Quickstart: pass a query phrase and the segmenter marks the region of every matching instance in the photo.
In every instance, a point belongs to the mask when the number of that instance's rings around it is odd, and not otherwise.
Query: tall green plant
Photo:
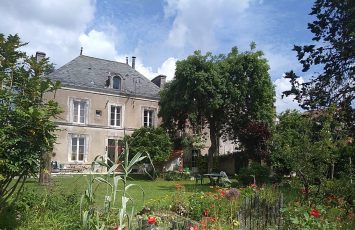
[[[104,157],[100,156],[96,157],[92,164],[90,173],[88,179],[88,186],[83,195],[82,194],[80,209],[82,221],[82,227],[85,229],[104,229],[113,222],[118,223],[118,229],[131,229],[135,209],[134,208],[134,200],[128,191],[133,187],[138,187],[142,192],[142,197],[144,202],[144,190],[140,185],[128,182],[129,176],[135,165],[143,161],[148,156],[142,156],[142,153],[136,153],[130,160],[129,147],[126,141],[123,156],[123,162],[117,164],[114,162],[110,162],[113,164],[110,168]],[[106,192],[103,209],[97,209],[95,202],[95,191],[100,184],[105,184],[107,189]],[[98,176],[94,174],[96,166],[100,166],[109,168],[105,176]],[[121,205],[116,207],[116,201],[118,193],[121,193]],[[118,222],[111,218],[112,211],[113,212],[118,214]],[[129,214],[127,210],[127,203],[132,202],[132,208]],[[122,173],[118,174],[114,174],[118,167],[122,167]],[[122,188],[119,187],[119,182],[122,182]],[[113,181],[109,180],[113,175]],[[102,216],[106,216],[103,219]],[[149,154],[148,157],[150,159]]]

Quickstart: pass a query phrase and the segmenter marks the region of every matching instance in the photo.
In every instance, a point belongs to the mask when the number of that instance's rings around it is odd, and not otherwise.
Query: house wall
[[[46,94],[47,99],[55,99],[59,104],[63,111],[56,119],[59,129],[57,132],[57,142],[54,147],[52,160],[56,161],[60,164],[87,164],[92,162],[97,155],[107,155],[107,150],[108,138],[113,139],[122,140],[125,135],[130,135],[136,129],[143,127],[143,108],[154,109],[154,127],[158,126],[161,121],[157,117],[159,107],[157,100],[122,96],[98,92],[81,90],[63,87],[54,94]],[[72,134],[84,135],[86,139],[86,143],[85,150],[87,154],[83,162],[71,161],[71,142]],[[87,120],[86,124],[77,124],[73,122],[72,99],[86,100],[88,102],[87,113]],[[121,106],[122,110],[121,123],[121,127],[112,127],[109,122],[110,110],[111,104]],[[101,110],[101,116],[96,115],[96,110]]]

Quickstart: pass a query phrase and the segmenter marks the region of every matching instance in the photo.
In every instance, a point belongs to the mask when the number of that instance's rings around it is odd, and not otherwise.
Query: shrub
[[[168,181],[178,181],[190,179],[190,175],[188,173],[184,173],[173,171],[169,171],[165,173],[164,174],[164,179]]]
[[[125,139],[130,147],[131,157],[138,153],[142,153],[143,154],[148,153],[150,156],[154,164],[158,166],[160,165],[168,159],[172,152],[172,144],[169,137],[165,131],[161,128],[144,127],[139,129],[135,130],[131,136],[126,136]],[[151,163],[147,157],[144,161],[146,163]]]
[[[254,183],[253,179],[253,175],[255,176],[256,182],[258,185],[265,183],[269,181],[270,170],[269,167],[261,165],[257,163],[252,163],[249,167],[241,168],[239,171],[238,179],[242,184],[247,185]]]

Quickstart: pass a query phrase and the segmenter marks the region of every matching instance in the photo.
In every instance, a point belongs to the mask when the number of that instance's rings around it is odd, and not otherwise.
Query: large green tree
[[[313,44],[300,46],[301,45],[295,45],[293,50],[297,52],[297,58],[303,66],[303,72],[312,72],[310,79],[303,83],[299,83],[297,79],[299,76],[293,71],[286,73],[286,78],[290,79],[292,86],[291,90],[284,92],[285,95],[295,95],[301,106],[305,109],[315,109],[327,107],[333,104],[344,107],[353,105],[355,97],[355,5],[355,1],[351,0],[316,0],[312,8],[310,15],[314,16],[315,20],[308,24],[308,28],[313,34]]]
[[[238,139],[244,148],[249,159],[259,162],[268,158],[269,151],[268,142],[271,136],[271,128],[273,124],[275,116],[274,101],[275,91],[270,76],[268,72],[269,68],[267,61],[263,56],[263,52],[255,50],[255,43],[252,43],[250,51],[239,53],[237,49],[233,48],[226,58],[221,64],[221,74],[224,74],[227,81],[227,91],[228,93],[225,105],[225,112],[227,116],[225,130],[227,135],[233,139]]]
[[[241,53],[235,48],[227,55],[219,55],[215,56],[210,53],[203,55],[198,50],[186,59],[177,62],[176,67],[175,77],[173,81],[167,84],[161,94],[160,104],[161,108],[159,114],[162,118],[165,127],[174,133],[179,129],[183,130],[187,128],[192,130],[196,133],[202,134],[204,128],[208,127],[211,145],[208,151],[208,170],[211,171],[213,167],[213,156],[217,155],[219,151],[219,141],[222,136],[234,139],[240,139],[242,133],[240,130],[247,126],[247,122],[264,122],[271,123],[273,115],[273,99],[274,93],[272,84],[269,76],[267,72],[269,68],[260,51],[254,51],[254,44],[251,51]]]
[[[194,133],[201,134],[204,128],[208,126],[211,145],[208,151],[208,170],[211,171],[213,167],[213,156],[218,153],[219,139],[221,135],[221,131],[225,122],[225,115],[224,110],[226,91],[226,79],[221,76],[216,65],[220,60],[220,58],[213,56],[210,52],[203,56],[200,51],[196,51],[193,55],[184,60],[178,61],[176,65],[175,79],[167,85],[161,93],[160,107],[161,107],[159,114],[162,117],[165,127],[174,132],[176,128],[180,129],[191,128]]]
[[[54,100],[44,100],[44,95],[57,89],[60,83],[54,83],[43,77],[44,72],[51,67],[47,59],[37,62],[35,57],[30,57],[19,49],[27,43],[22,43],[18,35],[10,35],[6,37],[2,34],[0,34],[0,112],[0,207],[2,208],[11,196],[15,193],[20,191],[24,183],[29,176],[38,173],[40,169],[40,162],[48,156],[52,149],[55,142],[55,136],[53,132],[56,130],[56,125],[51,119],[60,112],[58,105]]]

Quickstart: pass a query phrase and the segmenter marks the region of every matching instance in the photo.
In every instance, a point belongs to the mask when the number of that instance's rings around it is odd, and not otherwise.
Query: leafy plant
[[[248,167],[242,168],[239,171],[238,175],[238,179],[241,183],[245,185],[249,185],[254,183],[254,178],[258,185],[261,185],[268,182],[270,173],[270,169],[268,166],[264,166],[258,163],[254,162]]]
[[[6,38],[3,34],[0,34],[0,57],[2,57],[0,67],[0,173],[0,212],[5,207],[7,202],[14,193],[18,195],[28,177],[36,174],[41,170],[45,173],[43,166],[39,163],[52,151],[56,138],[55,133],[57,126],[52,118],[61,113],[58,104],[49,95],[59,87],[59,82],[53,82],[45,78],[43,75],[50,66],[47,57],[38,63],[35,57],[30,57],[24,52],[18,50],[27,44],[21,42],[18,35],[10,35]]]
[[[190,179],[190,174],[182,172],[169,171],[165,173],[164,174],[164,179],[168,181],[178,181]]]
[[[113,165],[110,167],[102,156],[96,157],[92,165],[88,181],[88,186],[85,192],[82,196],[80,208],[82,219],[82,225],[84,229],[105,229],[112,221],[110,214],[114,211],[118,211],[118,229],[131,229],[132,222],[134,218],[134,205],[133,205],[130,213],[128,213],[127,206],[130,201],[134,204],[134,199],[129,195],[128,190],[133,187],[137,187],[142,191],[143,201],[144,199],[144,191],[142,187],[136,184],[128,183],[128,179],[129,175],[132,171],[134,166],[147,157],[142,155],[142,153],[136,153],[130,160],[128,143],[126,142],[123,156],[124,158],[123,163],[115,164],[117,163],[112,162]],[[104,203],[103,209],[98,209],[95,205],[95,190],[100,183],[106,185],[107,188]],[[109,168],[109,169],[105,177],[99,176],[95,176],[93,173],[96,165],[98,165]],[[121,205],[118,209],[115,205],[118,192],[121,192]],[[123,171],[121,175],[115,175],[114,172],[119,166],[122,167]],[[119,189],[119,182],[122,182],[122,189]],[[111,176],[113,176],[113,182],[109,181]],[[105,215],[105,219],[101,217]],[[95,183],[99,183],[95,186]]]
[[[126,136],[124,141],[127,141],[131,151],[133,155],[139,153],[148,153],[151,159],[147,158],[142,162],[148,163],[153,162],[155,166],[159,166],[168,159],[172,152],[172,144],[169,137],[163,128],[143,127],[138,129],[133,132],[131,136]]]
[[[316,207],[303,206],[297,205],[293,205],[295,206],[290,206],[282,209],[283,219],[284,221],[283,228],[288,229],[300,229],[305,230],[309,229],[310,230],[317,229],[321,230],[326,229],[339,229],[339,226],[336,221],[327,219],[327,212],[325,208],[321,205],[317,205]]]

